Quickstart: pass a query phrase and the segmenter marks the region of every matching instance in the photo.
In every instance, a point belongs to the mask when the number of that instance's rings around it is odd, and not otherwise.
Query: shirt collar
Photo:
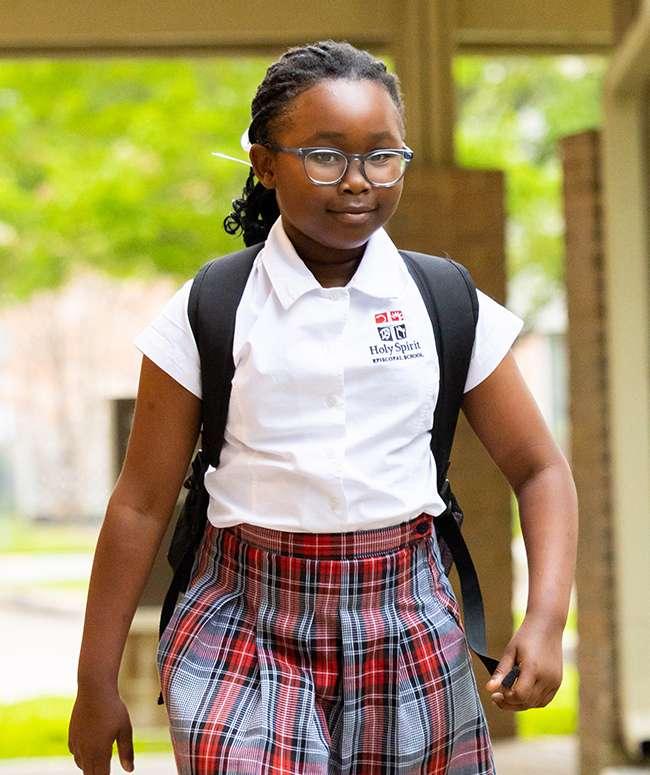
[[[312,290],[327,291],[320,284],[299,256],[284,229],[280,215],[269,231],[264,247],[260,253],[260,258],[280,303],[286,309],[302,295]],[[355,273],[345,287],[379,299],[395,299],[401,295],[408,271],[400,254],[384,228],[380,227],[369,238],[364,253]]]

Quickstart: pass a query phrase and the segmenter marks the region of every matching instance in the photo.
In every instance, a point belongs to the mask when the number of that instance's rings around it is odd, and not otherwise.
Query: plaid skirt
[[[284,532],[243,523],[223,529],[208,523],[194,563],[187,591],[180,597],[158,644],[156,660],[179,775],[407,775],[491,775],[495,772],[491,739],[479,695],[457,601],[443,568],[431,516],[424,512],[412,520],[389,527],[341,533]]]

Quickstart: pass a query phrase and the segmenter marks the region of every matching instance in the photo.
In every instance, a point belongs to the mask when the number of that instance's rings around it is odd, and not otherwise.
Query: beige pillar
[[[613,559],[615,570],[615,632],[617,660],[617,744],[622,745],[630,761],[638,761],[643,754],[650,756],[650,672],[648,668],[648,644],[650,640],[650,608],[646,602],[650,583],[650,367],[650,173],[650,0],[642,0],[610,63],[605,81],[602,172],[603,180],[605,255],[605,307],[607,316],[608,398],[608,438],[611,456],[610,471],[612,493]]]
[[[454,110],[454,89],[451,70],[453,52],[455,0],[404,0],[396,6],[394,42],[391,49],[395,56],[396,68],[401,81],[405,97],[407,141],[416,152],[419,163],[453,165],[454,157],[453,134],[455,121]]]
[[[614,569],[612,561],[613,532],[607,437],[607,356],[605,342],[603,237],[602,232],[602,188],[600,172],[600,135],[593,130],[562,139],[561,150],[563,167],[566,234],[566,282],[568,305],[568,340],[570,383],[571,461],[578,494],[581,515],[576,576],[579,639],[577,656],[579,687],[580,773],[595,773],[617,760],[614,749],[618,696],[616,684],[616,653],[614,641]]]

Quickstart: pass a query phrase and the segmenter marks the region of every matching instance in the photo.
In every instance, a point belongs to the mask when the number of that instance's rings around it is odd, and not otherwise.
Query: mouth
[[[345,223],[354,224],[360,224],[371,220],[373,214],[379,208],[348,208],[350,209],[338,210],[328,210],[329,213],[338,220]]]

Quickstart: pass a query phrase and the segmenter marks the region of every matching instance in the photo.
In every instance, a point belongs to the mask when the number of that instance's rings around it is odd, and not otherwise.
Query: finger
[[[119,730],[116,739],[118,754],[121,766],[126,772],[132,772],[134,768],[134,756],[132,736],[132,729],[129,723]]]
[[[521,671],[519,675],[511,688],[502,689],[504,699],[507,703],[529,707],[531,699],[537,679],[537,673],[533,666],[529,663],[524,663],[520,665]]]
[[[490,692],[497,691],[501,691],[501,683],[506,676],[511,670],[515,663],[515,652],[505,652],[502,658],[495,669],[491,677],[484,686]]]
[[[506,699],[513,703],[524,706],[526,708],[532,708],[536,707],[542,691],[542,683],[540,679],[536,679],[532,685],[526,691],[526,688],[520,688],[519,692],[513,691],[511,695],[506,694]]]
[[[501,682],[500,688],[506,689],[507,688],[511,688],[518,677],[520,672],[520,668],[518,664],[515,663],[513,667],[506,675]]]
[[[90,760],[90,767],[88,770],[88,775],[110,775],[110,751],[108,757],[103,755],[99,756],[96,756]],[[86,775],[86,770],[84,770],[84,775]]]
[[[535,708],[542,707],[542,699],[546,691],[547,686],[545,682],[538,680],[533,687],[528,701],[530,708]]]
[[[547,706],[553,699],[558,689],[551,689],[543,693],[541,702],[543,707]]]
[[[502,695],[498,694],[492,696],[492,702],[498,707],[502,710],[515,711],[519,711],[528,709],[526,705],[518,703],[509,702],[504,699]]]

